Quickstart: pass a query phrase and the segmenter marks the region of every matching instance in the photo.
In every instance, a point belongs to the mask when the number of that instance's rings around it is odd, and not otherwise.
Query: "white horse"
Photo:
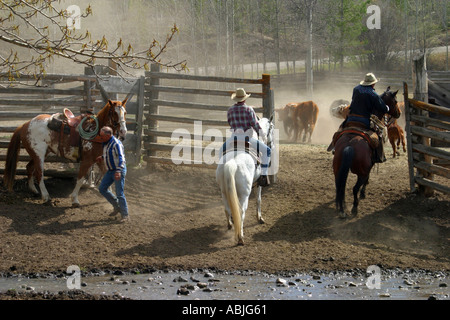
[[[243,234],[243,225],[246,211],[248,207],[248,202],[252,189],[253,184],[257,181],[261,174],[261,169],[260,165],[256,166],[255,161],[251,155],[242,150],[229,152],[223,156],[216,170],[216,179],[221,190],[228,226],[228,230],[234,226],[235,235],[239,245],[244,245]],[[263,142],[270,147],[273,153],[274,147],[273,134],[274,125],[272,122],[273,115],[270,119],[264,118],[260,119],[259,123],[262,129],[259,140]],[[257,219],[260,224],[264,223],[261,213],[261,191],[262,187],[257,186]],[[257,138],[257,134],[255,131],[253,137]]]

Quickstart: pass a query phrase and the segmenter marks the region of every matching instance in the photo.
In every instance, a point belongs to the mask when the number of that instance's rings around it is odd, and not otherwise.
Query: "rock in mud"
[[[190,293],[190,292],[187,288],[181,287],[177,290],[177,294],[180,295],[189,295]]]

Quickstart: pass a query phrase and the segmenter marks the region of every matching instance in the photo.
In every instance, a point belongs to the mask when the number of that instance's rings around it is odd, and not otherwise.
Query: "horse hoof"
[[[52,206],[53,204],[51,200],[50,199],[45,201],[42,203],[46,206]]]
[[[341,219],[345,219],[346,217],[346,216],[345,212],[340,212],[339,215],[340,220]]]
[[[352,211],[351,212],[353,217],[356,217],[358,213],[358,209],[356,208],[352,208]]]
[[[265,220],[262,218],[260,219],[259,220],[260,225],[261,224],[265,224]]]
[[[72,203],[72,208],[79,208],[80,206],[80,204],[78,203]]]
[[[244,246],[244,241],[241,239],[239,239],[237,245],[240,246]]]

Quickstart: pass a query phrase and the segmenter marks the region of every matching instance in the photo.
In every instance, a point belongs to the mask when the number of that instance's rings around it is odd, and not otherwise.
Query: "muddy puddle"
[[[260,273],[231,274],[224,272],[219,273],[209,272],[167,272],[159,271],[147,274],[107,274],[103,273],[75,278],[71,276],[38,277],[16,276],[0,277],[0,292],[11,290],[18,292],[56,292],[79,288],[86,293],[98,295],[115,295],[136,300],[378,300],[382,299],[405,300],[450,300],[450,278],[444,273],[410,272],[384,272],[377,277],[367,274],[348,272],[321,274],[305,274],[279,275]]]

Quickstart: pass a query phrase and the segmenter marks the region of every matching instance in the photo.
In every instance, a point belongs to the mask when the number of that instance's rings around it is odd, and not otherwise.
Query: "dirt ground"
[[[99,269],[128,269],[149,267],[159,269],[188,270],[198,268],[215,268],[219,270],[292,271],[365,269],[374,264],[387,268],[441,270],[450,271],[450,197],[439,194],[431,198],[424,198],[410,193],[406,157],[392,159],[387,147],[388,161],[374,168],[367,191],[367,198],[360,203],[360,213],[357,217],[344,220],[338,218],[334,205],[334,180],[331,167],[332,155],[326,151],[326,145],[285,144],[280,146],[280,168],[277,182],[263,191],[262,207],[265,224],[258,224],[256,220],[256,199],[252,197],[246,217],[244,231],[246,246],[236,246],[232,231],[227,229],[223,206],[213,170],[170,166],[160,166],[151,172],[141,168],[129,168],[126,185],[126,192],[131,219],[128,224],[121,224],[109,217],[111,207],[96,189],[82,189],[80,196],[81,208],[72,208],[69,196],[76,181],[70,179],[47,179],[48,189],[53,199],[53,206],[45,205],[28,191],[23,177],[17,178],[14,193],[8,193],[0,182],[0,272],[48,272],[65,271],[69,265],[78,265],[82,270]],[[351,206],[351,188],[356,180],[352,174],[347,185],[347,204]]]

